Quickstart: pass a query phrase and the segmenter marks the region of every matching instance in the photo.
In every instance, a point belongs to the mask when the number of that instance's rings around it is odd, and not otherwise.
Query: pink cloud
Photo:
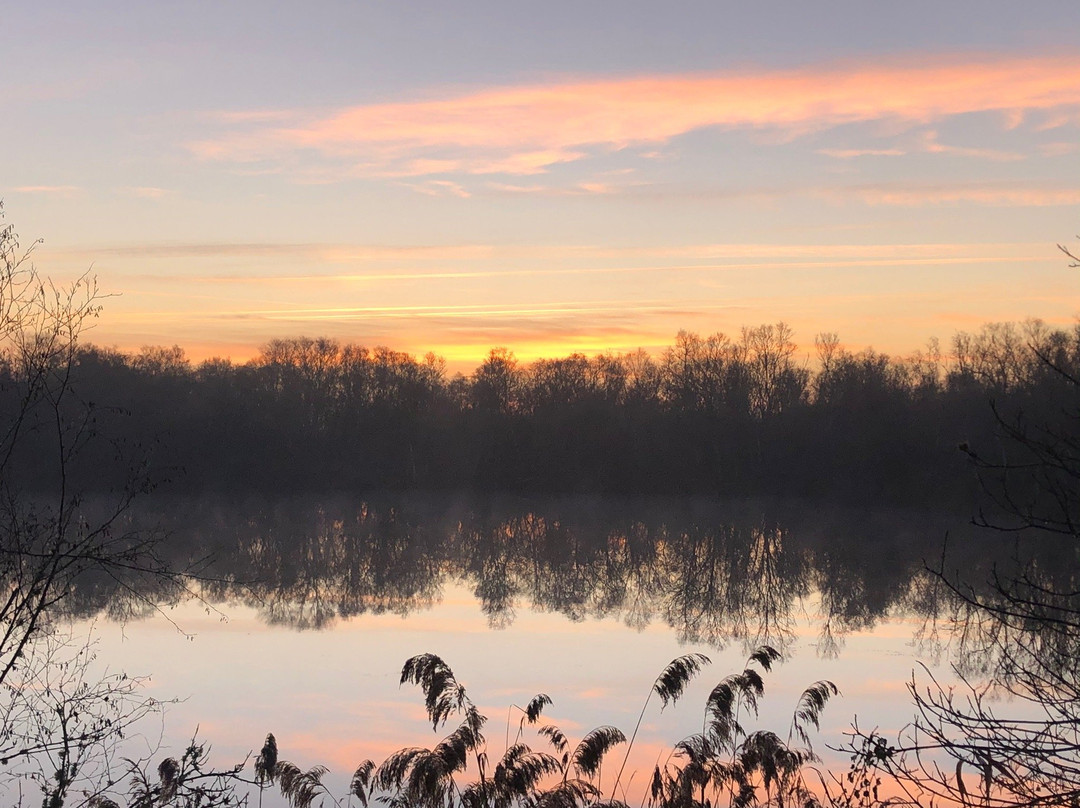
[[[865,156],[904,156],[906,152],[899,149],[831,149],[827,148],[818,150],[819,154],[840,159],[850,159]]]
[[[46,185],[38,185],[34,186],[22,186],[11,188],[13,192],[22,194],[55,196],[63,198],[70,198],[79,193],[82,189],[77,186],[67,185],[54,186]]]
[[[929,130],[921,134],[920,141],[921,148],[928,153],[946,154],[985,159],[1002,162],[1024,160],[1024,155],[995,149],[966,147],[942,144],[938,139],[938,133],[934,130]]]
[[[870,205],[919,206],[934,205],[972,204],[1003,207],[1030,207],[1067,206],[1080,204],[1080,187],[1052,187],[1032,185],[993,184],[938,186],[901,185],[857,188],[849,192]]]
[[[137,198],[144,199],[160,199],[168,195],[170,191],[158,187],[146,186],[139,186],[137,187],[130,187],[126,189],[129,194]]]
[[[550,84],[499,87],[446,98],[355,106],[327,113],[283,112],[284,125],[264,110],[254,115],[230,113],[231,132],[189,144],[193,153],[201,158],[242,162],[283,160],[286,155],[307,153],[333,160],[358,160],[357,173],[418,173],[539,174],[555,163],[582,159],[586,148],[618,149],[663,143],[685,133],[707,127],[770,129],[792,136],[849,123],[875,120],[923,123],[962,113],[1001,111],[1012,126],[1031,110],[1042,110],[1056,118],[1073,119],[1080,104],[1080,56],[1063,57],[938,59],[913,63],[825,65],[782,71],[747,71],[571,81]]]
[[[405,183],[406,186],[420,193],[430,196],[454,196],[460,198],[468,198],[472,195],[459,184],[448,180],[429,180],[423,183]]]

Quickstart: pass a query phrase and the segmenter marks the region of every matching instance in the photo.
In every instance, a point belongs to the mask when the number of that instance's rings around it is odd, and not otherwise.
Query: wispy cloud
[[[545,173],[549,167],[559,163],[576,161],[585,156],[585,152],[563,149],[546,149],[499,156],[478,156],[466,158],[420,158],[406,160],[381,169],[377,163],[361,164],[354,167],[351,173],[355,175],[373,174],[390,177],[407,177],[437,174],[497,174],[530,175]]]
[[[496,88],[436,99],[349,107],[326,113],[302,111],[229,113],[224,133],[190,143],[191,152],[207,160],[275,163],[298,155],[351,164],[354,175],[486,174],[528,175],[542,172],[555,163],[580,160],[592,149],[654,148],[680,135],[706,127],[772,129],[795,135],[851,123],[879,120],[927,123],[953,115],[1000,110],[1012,122],[1037,109],[1060,124],[1076,119],[1080,99],[1080,56],[1028,58],[959,58],[871,64],[846,63],[782,71],[747,71],[571,81]]]
[[[927,130],[921,134],[920,143],[922,150],[928,153],[943,154],[949,154],[966,157],[985,159],[1002,162],[1010,162],[1026,159],[1023,154],[994,149],[958,146],[941,143],[938,139],[938,134],[936,130]]]
[[[415,305],[348,306],[308,308],[299,307],[237,311],[220,311],[206,316],[228,319],[242,313],[243,317],[298,322],[315,322],[364,319],[437,318],[441,320],[462,319],[468,320],[506,318],[516,321],[520,318],[537,318],[570,316],[576,318],[583,316],[640,314],[647,312],[665,312],[692,308],[696,310],[726,308],[726,306],[658,299],[645,300],[550,301],[521,304],[461,304]],[[144,316],[157,316],[157,312],[146,312]]]
[[[639,183],[614,183],[598,181],[575,183],[565,187],[543,184],[532,184],[528,185],[511,183],[487,182],[486,188],[496,193],[511,195],[554,196],[572,196],[605,195],[623,192],[637,187]]]
[[[1022,260],[1030,263],[1060,261],[1048,248],[1045,255],[1030,254],[1022,257],[1013,255],[901,257],[844,259],[727,261],[723,263],[672,264],[604,267],[581,266],[507,270],[493,269],[472,269],[429,271],[402,270],[341,274],[263,275],[176,276],[157,274],[139,279],[153,283],[249,285],[266,287],[288,285],[306,286],[313,283],[334,284],[381,284],[422,280],[453,282],[474,279],[479,280],[605,276],[644,274],[664,275],[696,273],[700,274],[752,270],[803,270],[866,269],[1008,263]]]
[[[137,186],[124,189],[128,194],[140,199],[160,199],[168,196],[171,192],[166,189],[150,186]]]
[[[1050,131],[1069,126],[1075,126],[1080,125],[1080,113],[1073,110],[1055,112],[1046,116],[1044,120],[1035,125],[1035,130],[1041,132]]]
[[[541,245],[522,244],[500,245],[477,243],[420,245],[212,242],[51,247],[42,248],[50,257],[78,262],[115,261],[114,271],[128,261],[142,267],[146,259],[165,261],[241,261],[247,270],[237,273],[195,274],[186,270],[179,274],[164,271],[123,273],[127,281],[160,284],[224,283],[233,284],[439,280],[482,278],[785,268],[806,269],[848,266],[903,266],[908,265],[1056,261],[1059,254],[1044,243],[957,243],[857,244],[845,243],[805,244],[729,243],[623,246],[587,244]],[[854,191],[880,203],[882,198],[903,200],[915,194],[955,199],[961,192],[955,189],[889,186],[865,186]],[[287,274],[269,272],[266,266],[281,262],[291,269]],[[309,271],[295,272],[298,263],[310,266]],[[357,267],[357,272],[341,272],[341,267]],[[1038,194],[1029,188],[1020,195]]]
[[[370,261],[427,261],[474,260],[490,256],[495,248],[484,244],[416,245],[289,243],[273,242],[193,242],[189,243],[169,243],[94,245],[49,249],[55,255],[72,258],[98,260],[109,258],[132,259],[154,258],[161,259],[218,258],[267,259],[302,259],[324,263],[352,263]]]
[[[835,193],[843,197],[855,196],[868,204],[877,205],[913,206],[971,204],[1002,207],[1031,207],[1068,206],[1080,204],[1080,187],[1030,185],[1001,183],[984,183],[967,185],[893,185],[863,186],[836,191],[822,191],[823,195],[830,196]]]
[[[1040,146],[1040,152],[1043,156],[1050,157],[1062,156],[1074,153],[1080,150],[1080,143],[1073,141],[1057,141],[1055,142],[1047,143]]]
[[[886,149],[842,149],[824,148],[816,150],[819,154],[840,159],[851,159],[866,156],[902,156],[906,154],[904,150],[892,148]]]
[[[460,198],[470,198],[472,194],[459,184],[455,182],[447,180],[429,180],[422,183],[403,183],[408,187],[422,194],[432,196],[454,196]]]
[[[63,198],[71,198],[83,190],[80,187],[71,185],[35,185],[33,186],[20,186],[12,188],[11,191],[15,193],[33,195],[42,195],[53,196]]]

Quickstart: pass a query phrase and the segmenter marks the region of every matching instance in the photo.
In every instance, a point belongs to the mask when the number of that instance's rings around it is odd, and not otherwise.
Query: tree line
[[[1055,330],[1031,321],[985,325],[980,331],[956,333],[947,358],[936,343],[901,360],[869,349],[853,353],[831,333],[815,337],[816,362],[801,359],[790,328],[782,323],[742,329],[738,337],[681,332],[663,353],[581,354],[522,363],[507,349],[495,348],[471,375],[449,375],[441,358],[303,337],[271,340],[249,363],[212,359],[194,365],[180,348],[147,347],[134,354],[90,345],[77,347],[71,366],[71,386],[81,408],[91,403],[100,429],[112,439],[78,454],[84,482],[91,489],[122,485],[128,470],[115,461],[117,456],[140,457],[155,477],[179,492],[475,491],[481,493],[783,496],[905,502],[971,497],[974,479],[957,444],[987,445],[997,424],[986,398],[1006,412],[1053,410],[1062,394],[1060,380],[1039,357],[1052,357],[1055,367],[1080,367],[1080,330]],[[15,413],[19,406],[10,363],[0,366],[0,404]],[[38,447],[31,447],[23,467],[28,484],[48,489],[57,482],[33,460]]]

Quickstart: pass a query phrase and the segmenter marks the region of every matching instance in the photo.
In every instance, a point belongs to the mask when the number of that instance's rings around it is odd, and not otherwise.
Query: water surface
[[[495,754],[516,734],[520,715],[513,710],[541,691],[555,701],[545,714],[573,737],[605,723],[630,733],[654,678],[671,658],[695,650],[713,661],[675,707],[650,706],[631,760],[634,794],[676,740],[699,729],[706,694],[722,676],[742,669],[749,651],[764,643],[780,649],[786,661],[767,677],[760,725],[785,737],[799,692],[820,678],[836,682],[843,694],[828,707],[817,748],[828,764],[844,768],[847,758],[826,748],[842,744],[852,721],[893,734],[912,717],[907,684],[928,670],[948,681],[950,661],[978,668],[978,661],[948,654],[951,611],[932,568],[962,566],[973,580],[1014,557],[1015,546],[1000,537],[966,527],[965,516],[927,511],[815,508],[812,503],[664,501],[367,501],[332,499],[323,501],[163,502],[132,517],[159,525],[174,561],[214,558],[198,594],[160,612],[145,599],[101,585],[83,593],[80,607],[86,614],[102,607],[120,622],[98,621],[103,659],[130,672],[150,675],[149,693],[186,700],[169,707],[161,739],[175,749],[196,731],[214,746],[214,760],[223,765],[239,761],[274,731],[283,756],[305,767],[318,763],[332,767],[342,792],[350,772],[365,757],[379,762],[397,747],[437,743],[418,690],[396,684],[403,660],[421,652],[437,653],[450,664],[488,719],[487,736]]]

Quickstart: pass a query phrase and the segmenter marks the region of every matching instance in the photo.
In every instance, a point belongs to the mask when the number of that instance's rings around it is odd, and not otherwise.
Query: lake
[[[961,568],[973,580],[984,579],[992,565],[1005,563],[1015,549],[1006,538],[970,527],[968,514],[817,506],[804,502],[623,501],[571,499],[559,501],[329,498],[322,500],[156,501],[131,516],[132,524],[156,525],[172,564],[197,563],[207,577],[192,595],[160,609],[148,604],[165,593],[128,592],[99,581],[79,598],[78,617],[93,615],[100,656],[112,669],[150,676],[146,692],[170,703],[163,724],[144,729],[145,742],[176,753],[197,730],[219,767],[239,763],[273,731],[283,759],[332,769],[326,780],[341,795],[355,766],[368,757],[378,763],[399,747],[435,744],[457,721],[433,733],[419,687],[397,684],[403,661],[417,653],[436,653],[450,665],[484,716],[492,756],[517,737],[522,708],[539,692],[553,699],[543,716],[574,739],[606,723],[631,734],[656,675],[676,656],[699,651],[712,659],[679,702],[662,710],[655,697],[646,712],[628,764],[630,797],[639,800],[652,770],[679,739],[700,729],[706,695],[717,681],[744,668],[749,654],[764,643],[781,651],[785,661],[767,674],[758,723],[786,738],[801,690],[819,680],[832,680],[842,692],[826,707],[815,747],[827,767],[846,772],[848,757],[837,751],[852,723],[893,736],[913,717],[908,684],[931,673],[948,683],[952,662],[977,671],[987,660],[949,643],[952,613],[931,567]],[[600,776],[607,790],[624,752],[618,746]]]

